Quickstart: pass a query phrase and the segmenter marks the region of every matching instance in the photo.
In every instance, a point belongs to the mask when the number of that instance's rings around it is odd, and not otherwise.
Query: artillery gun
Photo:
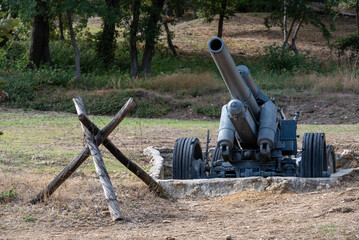
[[[229,52],[222,39],[217,37],[211,39],[208,44],[209,50],[231,95],[231,101],[222,107],[216,148],[211,159],[208,158],[208,149],[209,135],[207,135],[207,143],[206,154],[204,158],[198,138],[178,138],[174,146],[172,171],[174,179],[194,179],[243,177],[258,176],[266,177],[271,176],[327,177],[335,172],[335,157],[332,145],[326,145],[325,133],[304,133],[301,157],[297,157],[297,124],[299,113],[295,115],[294,119],[287,120],[282,110],[275,105],[273,99],[269,99],[256,85],[247,67],[242,65],[236,66]]]

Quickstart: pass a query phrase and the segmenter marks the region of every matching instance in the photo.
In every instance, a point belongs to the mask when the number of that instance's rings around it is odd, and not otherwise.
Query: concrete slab
[[[359,168],[343,169],[333,175],[329,178],[311,178],[289,177],[269,177],[265,178],[261,177],[235,178],[226,178],[183,180],[178,180],[170,179],[172,158],[170,155],[170,149],[157,149],[150,147],[144,150],[145,155],[150,158],[150,160],[153,165],[150,171],[151,176],[166,190],[168,194],[175,198],[193,198],[201,196],[222,196],[244,191],[268,191],[280,193],[289,192],[300,193],[327,189],[342,185],[346,182],[355,181],[359,181]]]

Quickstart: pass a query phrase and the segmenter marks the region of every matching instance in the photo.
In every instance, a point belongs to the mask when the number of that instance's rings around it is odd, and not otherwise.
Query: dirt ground
[[[351,93],[335,93],[325,92],[313,93],[309,91],[304,91],[286,95],[267,95],[270,97],[274,97],[276,105],[282,108],[287,118],[292,119],[297,111],[299,113],[299,124],[354,124],[359,123],[359,95]],[[207,117],[197,113],[190,108],[186,109],[180,109],[169,112],[164,118],[187,120],[219,120],[219,119]],[[226,104],[228,100],[222,96],[223,100],[223,104]],[[218,96],[218,100],[222,102],[221,96]]]
[[[359,239],[359,182],[349,182],[341,187],[323,191],[298,194],[293,193],[251,192],[244,192],[222,197],[175,200],[162,199],[154,196],[138,179],[127,173],[110,174],[124,218],[122,221],[112,223],[102,189],[95,172],[78,172],[62,186],[57,191],[51,198],[42,203],[32,205],[28,203],[31,198],[50,182],[58,170],[50,172],[45,171],[35,172],[30,166],[20,169],[9,167],[18,162],[2,162],[3,166],[0,170],[0,189],[6,189],[6,186],[15,186],[19,195],[16,200],[6,203],[0,203],[0,239],[97,239],[101,238],[112,239]],[[166,126],[155,126],[148,129],[144,127],[141,131],[141,144],[137,143],[133,131],[123,136],[119,130],[111,137],[116,145],[132,146],[131,152],[140,152],[147,146],[171,147],[177,137],[193,133],[193,129],[173,128]],[[359,140],[356,134],[342,135],[339,130],[328,135],[328,141],[335,141],[335,146],[348,147],[359,150]],[[327,106],[328,112],[314,111],[305,118],[306,123],[313,123],[324,114],[334,111],[337,104],[349,104],[353,96],[343,95],[347,102],[335,101],[331,103],[318,101],[318,106]],[[37,116],[44,117],[52,115],[68,117],[75,117],[69,114],[33,112],[9,109],[0,109],[3,112],[16,112],[29,118]],[[317,105],[308,103],[300,105],[303,109],[309,109]],[[334,123],[340,120],[339,115],[334,115]],[[76,126],[79,136],[82,131]],[[357,118],[358,113],[354,112],[353,116]],[[68,136],[63,142],[69,142]],[[41,134],[41,123],[38,130]]]
[[[67,196],[58,196],[44,203],[34,205],[15,203],[2,206],[0,214],[1,226],[0,238],[5,239],[152,239],[277,239],[359,239],[359,183],[352,183],[337,189],[327,191],[298,194],[290,193],[275,194],[270,192],[243,192],[223,197],[180,200],[176,201],[157,198],[148,193],[144,186],[116,186],[116,189],[122,188],[119,202],[126,220],[118,222],[112,222],[104,202],[98,204],[96,199],[101,199],[101,189],[94,189],[80,179],[75,179],[76,183],[72,183],[72,188],[78,188],[84,183],[82,190]],[[83,191],[92,193],[93,201],[83,197]],[[37,219],[26,222],[26,215]],[[86,179],[91,182],[96,179]],[[114,180],[116,185],[118,181]]]

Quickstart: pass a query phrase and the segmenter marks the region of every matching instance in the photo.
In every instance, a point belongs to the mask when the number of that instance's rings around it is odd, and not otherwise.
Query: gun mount
[[[222,107],[216,148],[209,162],[207,156],[204,159],[198,138],[181,138],[176,140],[173,153],[173,179],[217,178],[261,176],[265,177],[272,176],[328,177],[335,172],[335,166],[334,151],[332,145],[326,145],[325,133],[304,133],[301,157],[297,157],[297,127],[298,113],[293,120],[286,120],[281,109],[276,106],[273,101],[264,94],[255,83],[247,67],[243,65],[236,66],[226,46],[221,38],[216,37],[211,39],[208,44],[208,48],[227,87],[231,97],[231,101]]]

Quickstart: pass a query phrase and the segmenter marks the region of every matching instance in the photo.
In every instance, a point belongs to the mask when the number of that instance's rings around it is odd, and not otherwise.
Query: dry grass
[[[298,75],[293,79],[292,84],[297,87],[310,87],[314,90],[318,91],[333,92],[343,91],[347,92],[351,92],[359,94],[359,71],[355,66],[350,67],[346,67],[340,68],[335,73],[326,75],[315,73],[307,75]]]
[[[155,89],[157,90],[171,92],[181,90],[197,89],[198,90],[215,91],[220,89],[224,86],[222,80],[217,79],[215,75],[209,72],[205,72],[203,73],[180,73],[166,74],[160,75],[154,78],[150,79],[149,84],[151,89]]]

